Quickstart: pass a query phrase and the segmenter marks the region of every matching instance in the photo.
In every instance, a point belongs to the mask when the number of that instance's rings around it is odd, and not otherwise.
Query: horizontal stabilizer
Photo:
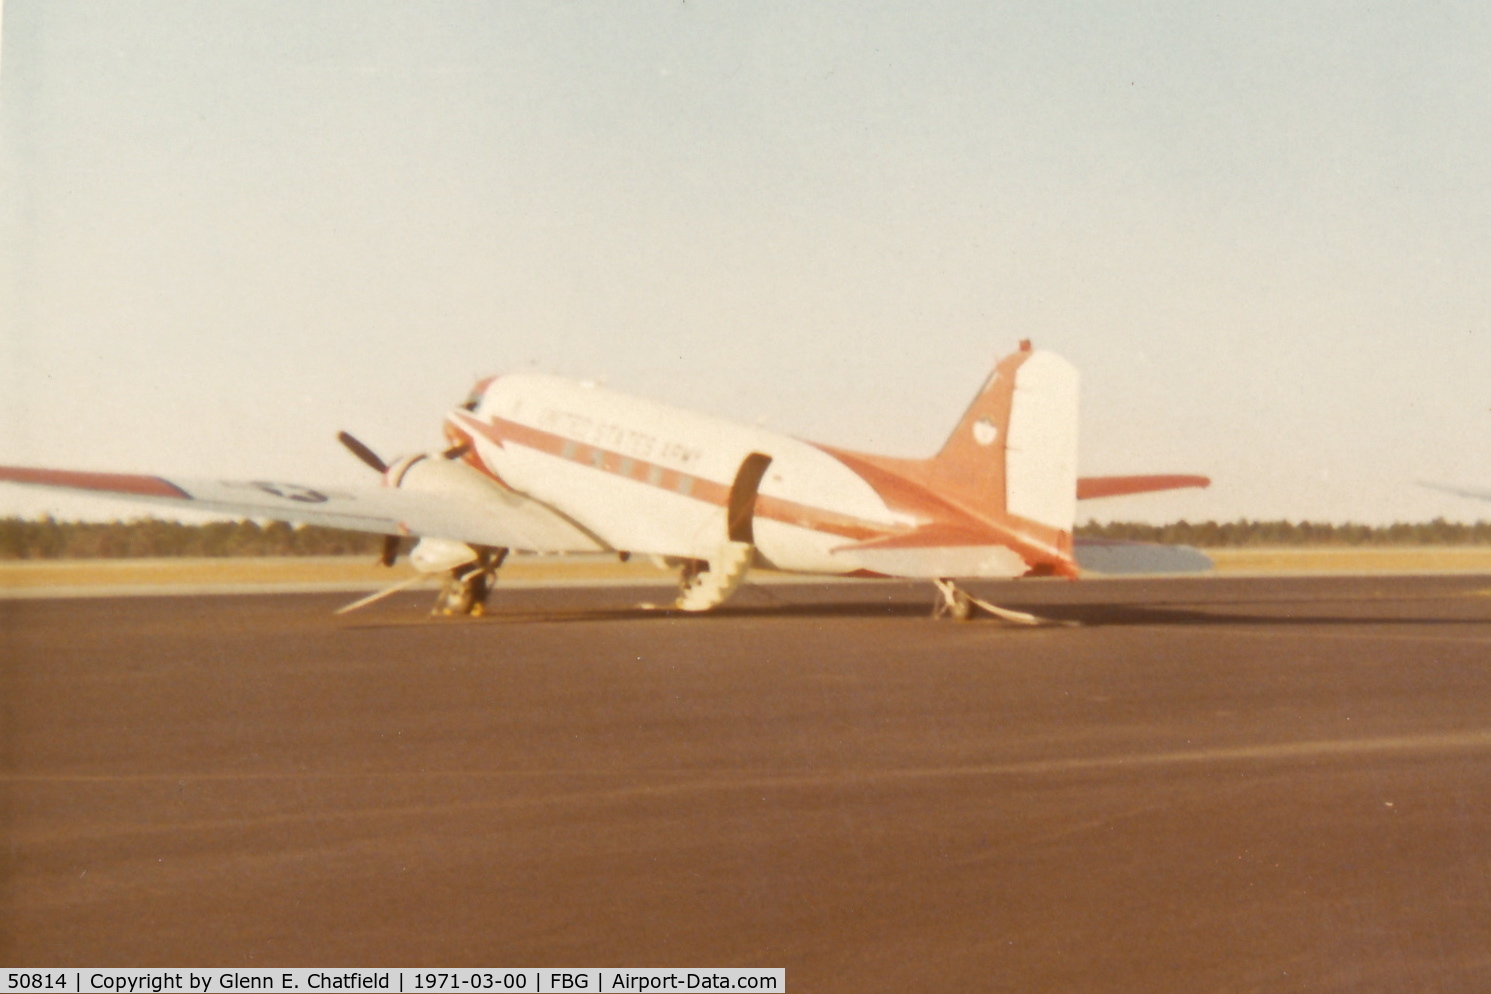
[[[1077,499],[1082,500],[1195,487],[1204,488],[1210,486],[1211,480],[1206,476],[1183,474],[1160,475],[1082,477],[1077,480]]]
[[[1205,554],[1190,546],[1166,545],[1118,540],[1077,537],[1074,541],[1076,561],[1083,570],[1110,575],[1124,575],[1204,572],[1212,569],[1213,563]]]

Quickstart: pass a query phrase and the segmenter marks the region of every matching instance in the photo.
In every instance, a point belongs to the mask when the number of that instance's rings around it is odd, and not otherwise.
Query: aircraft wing
[[[1422,486],[1463,497],[1491,501],[1491,490],[1473,490],[1423,482]]]
[[[0,482],[42,486],[198,511],[311,524],[381,534],[442,538],[468,543],[539,552],[604,551],[605,545],[545,504],[493,483],[478,495],[470,492],[447,493],[391,487],[323,488],[272,481],[222,481],[0,466]]]

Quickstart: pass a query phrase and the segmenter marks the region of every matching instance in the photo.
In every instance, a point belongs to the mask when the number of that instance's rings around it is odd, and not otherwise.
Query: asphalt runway
[[[1081,627],[1026,630],[928,620],[931,590],[897,583],[746,589],[725,612],[702,617],[633,611],[638,588],[499,593],[497,617],[443,624],[423,617],[429,594],[401,596],[342,619],[329,614],[348,594],[0,602],[4,654],[0,962],[44,966],[785,966],[790,991],[1462,992],[1491,989],[1491,576],[1044,582],[976,587],[993,601],[1083,623]]]

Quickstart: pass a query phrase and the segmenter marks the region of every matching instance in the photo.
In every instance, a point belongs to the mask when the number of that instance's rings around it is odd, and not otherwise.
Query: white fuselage
[[[754,529],[756,546],[764,559],[779,569],[846,574],[862,567],[853,556],[833,553],[838,548],[916,525],[916,520],[893,510],[865,480],[825,450],[785,435],[613,392],[597,386],[538,374],[510,374],[491,381],[473,412],[452,412],[452,424],[471,436],[480,460],[501,482],[562,512],[613,549],[707,560],[726,538],[726,497],[741,462],[754,451],[772,458],[760,485]]]

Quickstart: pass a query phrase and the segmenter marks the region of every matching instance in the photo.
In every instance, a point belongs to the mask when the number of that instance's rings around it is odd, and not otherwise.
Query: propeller
[[[340,431],[337,437],[341,443],[364,463],[381,474],[387,471],[388,465],[369,447],[346,431]],[[377,563],[390,568],[395,562],[400,549],[401,539],[399,535],[385,535]]]
[[[346,431],[340,431],[336,438],[357,458],[380,474],[386,473],[389,467],[387,463],[368,446]],[[393,566],[400,550],[401,537],[397,535],[386,535],[377,561],[381,566]],[[451,460],[460,458],[470,451],[471,447],[468,442],[456,445],[440,453],[444,459]]]
[[[340,431],[337,437],[340,442],[359,459],[380,474],[386,472],[388,465],[369,447],[346,431]]]

